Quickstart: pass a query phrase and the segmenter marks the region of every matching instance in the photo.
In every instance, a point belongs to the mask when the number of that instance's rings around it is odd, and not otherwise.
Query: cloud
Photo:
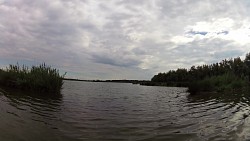
[[[69,77],[85,79],[149,79],[155,74],[159,72],[163,72],[181,67],[188,67],[199,64],[216,62],[226,58],[241,56],[249,51],[250,35],[249,2],[246,0],[236,1],[232,0],[224,1],[218,1],[214,0],[206,1],[180,0],[146,0],[142,1],[130,0],[112,0],[108,1],[88,0],[55,0],[51,1],[47,0],[40,1],[26,0],[0,0],[0,59],[1,66],[10,63],[16,63],[17,61],[30,64],[35,64],[41,62],[45,62],[62,70],[67,71]]]
[[[92,55],[93,59],[94,62],[104,64],[115,66],[124,67],[136,67],[141,63],[140,61],[142,60],[138,60],[135,58],[134,60],[133,58],[128,56],[128,58],[125,54],[121,53],[115,53],[113,56],[112,54],[106,55],[103,53],[101,54],[94,54]]]
[[[196,34],[205,35],[209,33],[205,31],[191,31],[193,30],[189,31],[188,30],[187,34],[196,35]]]

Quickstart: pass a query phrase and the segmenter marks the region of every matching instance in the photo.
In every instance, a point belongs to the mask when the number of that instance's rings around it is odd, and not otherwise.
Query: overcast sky
[[[194,65],[217,62],[225,58],[243,56],[250,51],[250,0],[0,0],[0,66],[3,67],[8,64],[17,62],[28,65],[37,64],[44,62],[61,70],[61,72],[67,72],[67,77],[86,79],[151,79],[153,75],[159,72],[165,72],[171,69],[184,68],[189,68]]]

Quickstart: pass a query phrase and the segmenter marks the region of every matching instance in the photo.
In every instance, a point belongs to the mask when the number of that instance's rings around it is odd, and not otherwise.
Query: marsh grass
[[[191,82],[188,87],[191,94],[195,94],[198,92],[207,92],[212,91],[217,92],[232,91],[248,87],[249,83],[246,78],[241,78],[232,73],[227,73],[222,75],[216,76],[208,77],[202,80],[198,81]]]
[[[45,92],[60,93],[63,83],[63,79],[66,73],[64,75],[60,75],[58,70],[46,65],[45,63],[44,63],[37,66],[33,66],[30,68],[24,65],[23,66],[19,66],[19,64],[15,65],[10,65],[5,69],[1,69],[0,72],[0,85],[19,89],[30,90],[34,91]]]

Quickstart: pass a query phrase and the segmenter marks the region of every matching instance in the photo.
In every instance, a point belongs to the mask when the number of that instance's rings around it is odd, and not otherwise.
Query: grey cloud
[[[93,55],[92,55],[94,62],[99,63],[106,64],[114,66],[123,67],[136,67],[142,62],[139,60],[128,58],[123,58],[122,56],[118,56],[114,57],[108,56],[102,55],[104,54],[100,55],[95,54]],[[122,58],[124,59],[120,59],[120,57]]]
[[[147,53],[148,52],[144,49],[139,48],[135,48],[131,51],[135,54],[138,55],[146,55]]]
[[[209,33],[214,33],[218,35],[222,35],[221,34],[225,35],[229,34],[229,31],[224,30],[215,32],[201,31],[197,31],[192,29],[190,30],[185,32],[186,35],[187,33],[187,36],[199,35],[203,35],[204,36],[208,34]]]
[[[188,31],[187,34],[196,35],[196,34],[205,35],[209,33],[205,31],[196,31],[190,30],[192,31]]]
[[[245,52],[240,50],[233,49],[231,50],[227,50],[223,51],[215,52],[214,56],[216,59],[217,60],[221,59],[220,60],[227,58],[226,59],[237,57],[241,57],[239,56],[245,55]]]
[[[229,31],[223,31],[216,33],[219,35],[220,34],[224,34],[225,35],[229,34]]]
[[[233,41],[227,41],[219,39],[205,39],[201,40],[197,40],[192,42],[185,45],[181,45],[173,49],[169,55],[172,59],[171,63],[182,63],[182,66],[189,66],[197,64],[204,63],[208,64],[218,62],[224,59],[227,59],[232,57],[236,57],[244,55],[244,53],[241,49],[236,46],[232,45]],[[181,57],[181,60],[177,59]]]
[[[227,40],[214,38],[202,39],[195,39],[185,44],[180,44],[169,40],[173,37],[178,36],[185,36],[185,30],[187,26],[192,26],[201,21],[212,21],[213,19],[229,17],[237,22],[233,28],[237,28],[242,27],[244,19],[249,19],[248,12],[249,8],[245,6],[245,1],[236,1],[230,0],[226,2],[212,0],[208,1],[178,0],[172,0],[168,1],[160,0],[147,0],[143,1],[137,0],[127,0],[119,1],[113,0],[107,1],[83,0],[55,0],[51,1],[47,0],[40,1],[28,0],[7,0],[0,4],[0,59],[15,61],[22,60],[40,62],[46,62],[68,72],[72,72],[70,76],[75,77],[92,79],[99,78],[103,79],[114,78],[149,79],[155,73],[181,67],[185,67],[202,62],[208,63],[229,57],[241,56],[248,48],[245,44],[243,47],[231,40]],[[206,35],[206,30],[198,31],[193,30],[188,34]],[[222,30],[216,34],[223,35],[230,34],[231,30]],[[119,76],[114,76],[114,74],[119,74]]]
[[[165,16],[169,16],[173,18],[184,17],[186,18],[181,19],[185,22],[190,20],[201,20],[218,17],[239,17],[240,15],[245,13],[244,9],[240,9],[237,7],[242,7],[245,3],[242,1],[225,1],[227,2],[214,0],[206,1],[185,0],[165,1],[161,0],[163,1],[159,1],[159,4],[162,8],[162,12],[166,13]],[[236,7],[232,7],[233,4]]]

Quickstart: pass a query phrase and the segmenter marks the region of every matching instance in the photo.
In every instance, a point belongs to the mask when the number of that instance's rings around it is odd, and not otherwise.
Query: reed
[[[66,74],[62,75],[59,74],[59,70],[56,69],[49,66],[44,63],[37,66],[33,66],[30,68],[24,65],[22,66],[18,65],[20,64],[14,65],[10,65],[5,69],[1,69],[0,72],[0,85],[15,88],[27,90],[30,90],[42,92],[47,92],[60,93],[63,83],[63,79]]]
[[[210,91],[217,92],[225,92],[232,91],[244,88],[247,88],[249,85],[249,83],[247,79],[245,78],[241,78],[232,73],[225,73],[225,74],[217,76],[208,77],[204,79],[203,80],[190,82],[188,87],[189,91],[191,94],[195,94],[198,92],[212,92]]]

